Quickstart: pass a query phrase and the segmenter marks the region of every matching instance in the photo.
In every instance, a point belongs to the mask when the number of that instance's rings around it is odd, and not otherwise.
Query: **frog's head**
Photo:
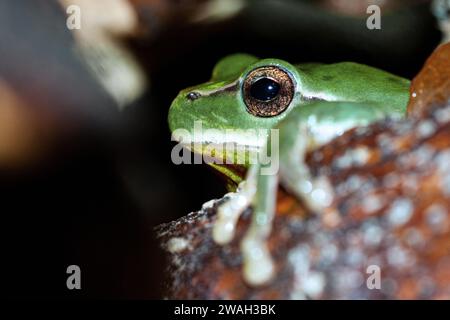
[[[199,154],[207,154],[215,159],[220,159],[224,162],[233,159],[234,164],[221,165],[216,163],[211,165],[223,173],[234,182],[239,182],[249,162],[249,156],[256,154],[266,141],[268,130],[273,127],[288,114],[292,107],[300,97],[297,93],[300,79],[298,72],[294,66],[282,60],[274,59],[265,59],[261,60],[253,56],[244,54],[236,54],[224,58],[216,64],[210,81],[181,91],[172,103],[169,113],[169,125],[172,132],[172,139],[183,143],[192,151]],[[217,149],[212,146],[223,146]]]

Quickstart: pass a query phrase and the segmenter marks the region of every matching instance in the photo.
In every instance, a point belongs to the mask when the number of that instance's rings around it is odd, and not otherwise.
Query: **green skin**
[[[294,65],[279,59],[261,59],[245,54],[236,54],[223,58],[215,67],[210,81],[181,91],[172,103],[169,113],[169,123],[174,139],[183,143],[195,153],[205,153],[206,147],[211,144],[230,143],[243,147],[232,154],[216,151],[215,158],[230,157],[243,160],[241,165],[210,164],[228,177],[231,182],[238,184],[242,179],[242,173],[247,169],[247,177],[234,196],[218,208],[218,216],[213,231],[214,240],[222,245],[232,241],[236,223],[241,213],[250,205],[254,207],[251,226],[241,242],[244,264],[244,279],[251,285],[260,285],[268,282],[273,276],[273,263],[265,242],[270,234],[276,201],[276,189],[279,182],[299,198],[310,209],[319,213],[330,208],[333,198],[333,192],[327,181],[312,178],[304,161],[307,152],[328,142],[345,131],[358,126],[365,126],[375,121],[388,117],[404,117],[409,96],[409,81],[386,72],[364,65],[348,62],[332,64],[304,64]],[[263,66],[276,66],[287,72],[293,80],[295,91],[286,111],[271,117],[258,117],[247,111],[242,87],[248,73]],[[194,122],[201,120],[203,130],[212,129],[263,129],[267,134],[261,139],[237,134],[230,136],[224,141],[223,135],[209,133],[194,145],[187,143],[186,135],[194,133]],[[279,160],[275,169],[273,163],[249,162],[248,155],[262,153]],[[274,139],[271,129],[276,129],[280,139]],[[196,93],[195,99],[188,99],[189,93]]]

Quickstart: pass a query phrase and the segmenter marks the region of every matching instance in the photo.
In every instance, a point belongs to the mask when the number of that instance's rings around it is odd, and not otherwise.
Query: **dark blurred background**
[[[95,41],[89,40],[97,31],[84,27],[82,36],[67,29],[65,8],[71,3],[79,4],[83,10],[93,10],[89,18],[107,16],[110,12],[89,7],[86,1],[61,1],[37,0],[15,1],[0,0],[0,186],[2,294],[7,298],[161,298],[164,259],[153,236],[153,227],[199,209],[204,202],[222,196],[226,191],[222,179],[204,165],[173,165],[170,158],[172,143],[166,119],[169,105],[180,89],[208,80],[214,64],[222,57],[231,53],[244,52],[263,57],[277,57],[294,63],[354,61],[371,65],[411,79],[419,71],[427,57],[439,43],[441,35],[430,9],[430,1],[330,1],[253,1],[237,0],[205,1],[122,0],[135,14],[135,26],[126,32],[103,32]],[[118,109],[118,103],[99,82],[98,75],[89,68],[90,55],[79,55],[80,50],[95,50],[104,33],[105,41],[126,50],[146,80],[143,92]],[[69,291],[66,286],[66,267],[72,264],[80,265],[82,273],[82,289]],[[382,30],[368,30],[366,8],[370,3],[380,4],[382,11]],[[102,77],[113,77],[106,68]]]

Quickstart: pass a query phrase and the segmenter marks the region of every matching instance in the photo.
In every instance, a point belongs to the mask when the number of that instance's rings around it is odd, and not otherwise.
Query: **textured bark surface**
[[[167,288],[166,294],[168,298],[183,299],[202,298],[253,299],[324,298],[329,299],[352,298],[386,299],[395,298],[450,298],[450,220],[449,216],[450,196],[450,106],[430,110],[423,119],[411,119],[398,122],[388,121],[375,124],[367,128],[352,130],[325,146],[309,154],[308,162],[315,176],[327,176],[334,187],[335,197],[333,207],[338,210],[325,213],[304,212],[300,203],[280,189],[278,195],[277,213],[269,245],[276,264],[277,275],[273,282],[262,288],[250,288],[242,280],[239,242],[249,223],[251,208],[240,218],[237,235],[231,244],[223,247],[215,244],[211,237],[211,227],[215,220],[216,205],[227,199],[219,200],[199,211],[173,222],[157,227],[157,234],[169,257]],[[377,265],[381,271],[381,289],[369,290],[365,282],[373,272],[367,273],[367,267]]]

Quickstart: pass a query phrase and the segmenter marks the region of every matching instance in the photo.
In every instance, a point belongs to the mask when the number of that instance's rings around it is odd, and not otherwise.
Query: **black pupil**
[[[275,81],[269,78],[261,78],[252,84],[250,91],[251,96],[256,99],[262,101],[268,101],[274,98],[278,95],[280,89],[280,85]]]

